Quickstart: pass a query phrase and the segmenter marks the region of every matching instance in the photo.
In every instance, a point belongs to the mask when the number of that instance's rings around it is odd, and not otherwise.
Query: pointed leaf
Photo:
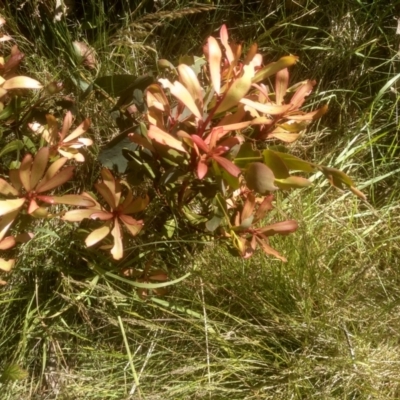
[[[77,206],[84,207],[94,207],[96,203],[92,200],[84,196],[71,194],[72,195],[56,196],[52,196],[38,195],[37,198],[42,201],[51,204],[64,204]]]
[[[199,82],[196,75],[191,67],[185,64],[182,64],[178,66],[179,75],[182,82],[188,90],[191,96],[194,100],[201,113],[203,109],[203,99],[202,90]]]
[[[61,141],[66,137],[72,125],[73,121],[73,116],[71,112],[72,111],[68,111],[65,116],[64,119],[60,137]]]
[[[235,177],[238,177],[241,173],[241,169],[234,164],[229,160],[223,157],[215,155],[213,155],[212,158],[225,170],[231,175]]]
[[[49,147],[44,147],[39,150],[34,159],[32,165],[32,167],[30,179],[30,186],[33,190],[35,188],[37,184],[43,176],[46,169],[49,158]]]
[[[202,138],[197,135],[193,134],[195,135],[191,135],[191,139],[201,150],[207,154],[210,152],[210,148],[207,145]]]
[[[254,75],[254,66],[251,64],[243,67],[244,72],[242,76],[234,81],[228,89],[222,101],[219,105],[216,112],[218,113],[222,113],[238,105],[238,104],[248,92],[251,86],[251,80]]]
[[[40,207],[37,203],[35,199],[31,199],[29,203],[28,210],[27,209],[28,214],[32,215],[36,210],[40,209]],[[42,217],[41,213],[36,217]],[[47,215],[47,212],[44,213]]]
[[[289,172],[285,164],[277,154],[267,149],[263,151],[263,158],[264,162],[273,172],[276,179],[283,179],[289,177]]]
[[[275,89],[275,101],[277,105],[281,105],[285,103],[283,101],[287,90],[289,81],[289,73],[287,68],[285,68],[277,72],[276,76]]]
[[[288,221],[284,221],[269,225],[265,227],[261,228],[258,229],[258,233],[259,232],[266,236],[271,236],[276,234],[280,234],[285,235],[294,232],[298,229],[298,225],[297,221],[293,220],[286,220]]]
[[[55,188],[60,186],[70,180],[73,176],[73,172],[75,168],[75,167],[72,166],[68,166],[55,175],[51,178],[43,183],[43,181],[38,184],[37,189],[37,193],[40,193],[51,190]]]
[[[218,43],[214,37],[209,37],[207,43],[207,51],[206,58],[208,59],[210,72],[210,76],[213,87],[217,95],[221,94],[220,93],[221,81],[221,61],[222,55],[221,50]]]
[[[90,247],[96,244],[105,238],[110,232],[110,227],[107,225],[103,225],[103,226],[91,232],[85,240],[86,247]]]
[[[258,237],[256,237],[256,239],[258,243],[261,247],[265,254],[274,256],[284,262],[287,262],[287,259],[283,256],[277,251],[270,246],[266,241],[261,239]]]
[[[167,146],[174,149],[182,152],[187,153],[187,152],[182,143],[182,142],[175,138],[171,135],[168,133],[163,131],[159,128],[157,126],[151,125],[149,130],[148,133],[149,138],[159,143]]]
[[[197,169],[196,170],[198,178],[201,180],[205,177],[208,171],[208,167],[207,163],[203,160],[200,160],[197,165]]]
[[[298,121],[305,121],[316,120],[322,117],[328,110],[328,106],[326,103],[325,105],[318,109],[312,112],[306,113],[302,113],[294,114],[288,113],[285,117],[291,120]]]
[[[37,189],[46,182],[53,178],[68,160],[67,158],[63,157],[56,160],[56,161],[51,164],[42,180],[39,184],[37,188]]]
[[[72,141],[80,136],[86,132],[90,127],[90,121],[89,119],[85,119],[73,132],[62,140],[64,144],[65,143]]]
[[[230,64],[231,63],[233,62],[235,58],[233,54],[232,50],[228,42],[229,37],[226,25],[225,24],[221,26],[220,33],[220,38],[221,42],[225,49],[225,54]]]
[[[299,87],[293,96],[290,101],[291,104],[294,109],[300,108],[303,104],[305,100],[305,96],[306,98],[311,92],[316,83],[316,81],[307,80],[303,85]]]
[[[179,81],[175,81],[173,84],[167,79],[160,78],[159,81],[163,86],[164,88],[168,88],[172,94],[198,118],[202,120],[202,115],[199,110],[198,106],[196,104],[194,99],[186,87],[182,85]]]
[[[91,209],[75,209],[77,210],[72,210],[68,211],[63,215],[62,219],[66,221],[75,222],[79,222],[83,220],[84,219],[89,219],[91,216],[95,211]]]
[[[249,193],[248,195],[241,214],[241,222],[248,219],[253,213],[255,206],[256,202],[255,197],[252,193]]]
[[[255,217],[254,222],[257,222],[265,217],[268,212],[273,209],[272,200],[273,202],[273,195],[267,195],[259,206],[255,214]]]
[[[31,173],[32,161],[33,159],[31,154],[26,154],[21,163],[19,170],[19,178],[23,186],[27,192],[31,192],[30,177]]]
[[[253,83],[258,83],[273,75],[282,69],[287,68],[293,65],[298,61],[298,57],[294,56],[287,56],[280,58],[277,62],[271,63],[264,67],[259,70],[255,75],[252,80]]]
[[[262,113],[272,115],[279,115],[284,114],[290,109],[291,105],[292,104],[283,105],[267,104],[263,104],[246,98],[242,98],[239,102],[254,109]]]
[[[316,168],[316,165],[312,163],[303,160],[290,154],[281,152],[271,151],[273,150],[269,150],[267,151],[272,152],[279,156],[280,159],[285,163],[286,167],[290,170],[298,170],[306,172],[311,172],[309,173],[315,172]]]
[[[310,186],[312,183],[307,179],[303,177],[295,176],[291,176],[284,179],[277,179],[275,180],[275,184],[281,189],[291,189],[302,188]]]
[[[124,225],[129,231],[131,235],[135,236],[142,230],[143,226],[143,221],[139,221],[127,215],[121,215],[120,218]]]
[[[104,182],[99,182],[101,183],[97,183],[94,185],[96,189],[101,195],[111,208],[114,211],[117,207],[116,199],[115,194],[111,192],[109,188]]]

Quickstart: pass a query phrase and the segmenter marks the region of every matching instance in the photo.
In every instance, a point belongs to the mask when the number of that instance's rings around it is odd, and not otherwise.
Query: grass
[[[225,22],[235,38],[258,42],[264,55],[273,59],[288,53],[300,55],[301,64],[292,69],[294,82],[311,77],[318,80],[318,89],[308,103],[313,106],[328,102],[331,112],[292,147],[293,152],[309,159],[346,170],[368,196],[371,206],[333,190],[316,174],[314,188],[280,196],[277,216],[299,219],[301,228],[297,233],[273,242],[289,261],[285,265],[260,254],[249,260],[236,259],[219,245],[189,247],[188,238],[136,248],[125,267],[142,265],[155,253],[153,264],[168,269],[174,279],[190,271],[192,276],[170,288],[168,296],[140,300],[133,286],[103,272],[121,265],[110,265],[101,255],[83,250],[75,235],[75,227],[51,221],[38,222],[36,237],[20,250],[19,263],[1,293],[0,371],[12,363],[28,373],[27,378],[0,382],[3,399],[275,399],[400,399],[399,354],[400,260],[398,114],[398,41],[392,16],[400,5],[397,1],[356,1],[216,2],[202,6],[184,2],[164,2],[159,11],[148,2],[116,2],[114,13],[106,15],[104,1],[93,1],[81,6],[66,20],[55,25],[44,1],[34,1],[17,12],[18,3],[4,7],[8,24],[27,56],[25,67],[44,82],[62,78],[66,92],[74,96],[83,115],[92,117],[94,134],[104,142],[119,132],[108,112],[111,103],[104,99],[82,98],[79,80],[90,82],[97,76],[116,73],[140,74],[154,69],[157,58],[165,57],[174,61],[187,52],[200,53],[203,40]],[[96,49],[99,69],[89,72],[72,57],[71,41],[84,38]]]

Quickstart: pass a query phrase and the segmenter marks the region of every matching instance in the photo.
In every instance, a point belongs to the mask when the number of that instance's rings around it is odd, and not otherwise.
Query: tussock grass
[[[292,147],[294,152],[308,159],[344,169],[368,195],[371,205],[364,204],[346,193],[335,192],[317,174],[314,178],[315,190],[305,190],[279,196],[276,215],[300,220],[301,231],[273,243],[290,260],[286,265],[258,254],[250,260],[235,259],[221,246],[193,246],[189,255],[186,240],[140,247],[142,243],[133,243],[128,267],[143,268],[153,252],[155,266],[166,268],[173,279],[191,270],[192,276],[170,289],[168,296],[141,301],[133,286],[103,272],[120,270],[121,265],[111,264],[96,252],[84,250],[71,225],[62,225],[54,221],[39,222],[35,238],[19,250],[19,262],[6,287],[1,291],[0,372],[15,364],[29,372],[24,380],[2,380],[1,387],[3,399],[288,399],[400,399],[400,343],[398,339],[400,296],[398,102],[398,38],[395,33],[397,2],[323,1],[220,2],[195,4],[186,1],[174,2],[118,2],[107,12],[103,0],[78,3],[75,13],[55,24],[46,2],[17,2],[4,4],[6,18],[22,50],[28,55],[25,67],[43,82],[60,79],[66,84],[65,93],[75,98],[83,115],[93,119],[93,134],[103,142],[119,132],[107,112],[113,104],[102,98],[83,99],[79,81],[89,83],[97,76],[116,73],[140,74],[155,71],[155,59],[163,57],[174,61],[187,52],[200,53],[204,39],[225,22],[236,40],[257,41],[265,57],[273,60],[288,53],[299,55],[301,63],[291,70],[293,82],[309,78],[318,79],[318,89],[308,103],[312,106],[328,102],[331,112]],[[89,72],[73,58],[71,42],[82,39],[95,48],[100,63],[98,69]],[[79,231],[84,236],[84,224]]]

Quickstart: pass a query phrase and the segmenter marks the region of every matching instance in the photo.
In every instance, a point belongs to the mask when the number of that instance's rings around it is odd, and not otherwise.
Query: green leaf
[[[6,383],[12,381],[16,381],[26,379],[28,376],[28,372],[16,364],[9,364],[4,367],[4,368],[2,373],[0,377],[0,383]]]
[[[163,235],[169,239],[171,239],[173,236],[175,232],[176,228],[176,221],[173,217],[165,222],[162,229]]]
[[[131,142],[127,135],[130,132],[124,132],[116,137],[107,144],[100,152],[98,158],[102,165],[112,170],[114,165],[119,173],[124,173],[128,165],[128,160],[124,156],[123,149],[127,149],[132,151],[136,150],[137,146],[135,143]]]
[[[214,232],[220,225],[223,220],[223,218],[219,216],[215,215],[211,218],[211,219],[207,221],[205,225],[207,230],[211,232]]]
[[[264,67],[259,70],[252,79],[252,83],[256,83],[260,82],[273,75],[282,69],[287,68],[291,66],[297,62],[298,57],[294,56],[287,56],[280,58],[277,62],[271,63]]]
[[[241,145],[241,146],[239,151],[236,156],[234,160],[234,163],[239,167],[243,169],[247,167],[247,165],[253,162],[262,160],[261,152],[259,150],[255,150],[250,142],[246,142]]]
[[[306,172],[315,172],[317,168],[316,164],[311,163],[289,154],[287,153],[268,150],[276,154],[284,163],[289,170],[298,170]]]
[[[267,149],[263,151],[263,155],[264,163],[272,170],[274,174],[276,179],[283,179],[289,177],[289,173],[288,169],[285,164],[277,153],[274,152]]]
[[[275,179],[275,184],[281,189],[291,189],[302,188],[307,187],[311,185],[311,182],[307,179],[303,177],[295,176],[290,176],[290,177],[283,179]]]
[[[243,68],[244,72],[242,76],[234,81],[228,89],[224,96],[222,101],[217,108],[216,113],[220,114],[236,106],[239,102],[248,92],[251,86],[252,80],[254,73],[254,67],[251,65],[245,65]]]
[[[275,178],[273,172],[269,167],[264,164],[259,162],[255,162],[248,165],[245,173],[245,177],[246,183],[249,189],[253,190],[258,193],[263,195],[271,191],[278,189],[274,184]]]
[[[3,147],[0,151],[0,157],[4,156],[4,155],[14,151],[20,150],[24,147],[24,143],[20,140],[13,140]]]
[[[127,74],[123,74],[119,75],[103,76],[96,79],[93,83],[93,87],[88,89],[83,96],[85,97],[89,94],[91,90],[97,86],[113,97],[117,97],[122,96],[125,92],[129,90],[133,92],[134,89],[138,89],[144,91],[150,84],[154,82],[153,76],[147,75],[137,77],[133,75]]]

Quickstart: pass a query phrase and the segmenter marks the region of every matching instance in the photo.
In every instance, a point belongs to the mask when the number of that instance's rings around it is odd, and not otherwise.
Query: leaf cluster
[[[273,207],[273,192],[307,187],[312,184],[304,175],[321,171],[333,185],[341,189],[347,187],[364,200],[351,179],[341,171],[297,158],[276,143],[292,143],[304,133],[308,126],[327,112],[327,105],[313,111],[303,111],[303,105],[315,86],[315,81],[309,80],[291,84],[289,70],[299,59],[291,54],[265,65],[255,43],[244,53],[242,44],[230,42],[225,24],[219,31],[219,40],[210,36],[204,44],[202,57],[183,56],[177,68],[167,60],[158,60],[162,75],[157,81],[145,78],[127,82],[128,91],[122,87],[116,91],[113,84],[111,92],[121,97],[112,111],[135,114],[140,125],[127,136],[133,147],[121,149],[129,167],[123,176],[118,176],[105,167],[101,168],[99,181],[93,185],[98,198],[88,186],[81,194],[72,186],[72,193],[66,194],[66,183],[71,181],[77,164],[87,164],[83,150],[95,142],[90,138],[82,136],[90,130],[90,120],[86,119],[73,130],[74,118],[72,111],[66,112],[60,128],[57,116],[49,112],[41,123],[35,120],[31,111],[51,96],[58,96],[63,83],[53,82],[37,94],[27,94],[27,89],[43,89],[42,85],[33,78],[17,75],[17,68],[24,56],[14,45],[8,59],[0,58],[0,118],[15,135],[0,152],[1,156],[17,151],[17,157],[10,162],[8,170],[0,180],[0,250],[8,250],[19,241],[29,240],[33,233],[6,235],[23,213],[34,218],[56,218],[78,224],[85,220],[97,220],[85,241],[86,247],[97,246],[102,250],[109,250],[113,259],[120,260],[124,257],[124,230],[133,238],[146,228],[146,214],[150,201],[149,190],[158,196],[151,196],[153,201],[161,201],[169,210],[167,221],[175,221],[174,225],[186,226],[202,238],[205,234],[224,243],[241,257],[248,258],[259,248],[266,254],[285,261],[285,257],[271,246],[270,237],[277,234],[286,235],[297,230],[297,221],[269,221]],[[87,90],[88,94],[95,86],[108,90],[109,77],[100,77]],[[14,265],[15,260],[2,258],[0,268],[8,273]],[[143,281],[161,280],[146,272],[136,279]],[[48,205],[59,206],[59,213],[49,213]],[[26,126],[28,133],[21,138],[19,126]],[[15,107],[24,111],[21,119]],[[12,39],[3,34],[1,42]],[[175,233],[169,229],[168,238]],[[75,206],[66,211],[64,206]],[[112,245],[106,238],[111,235]]]

